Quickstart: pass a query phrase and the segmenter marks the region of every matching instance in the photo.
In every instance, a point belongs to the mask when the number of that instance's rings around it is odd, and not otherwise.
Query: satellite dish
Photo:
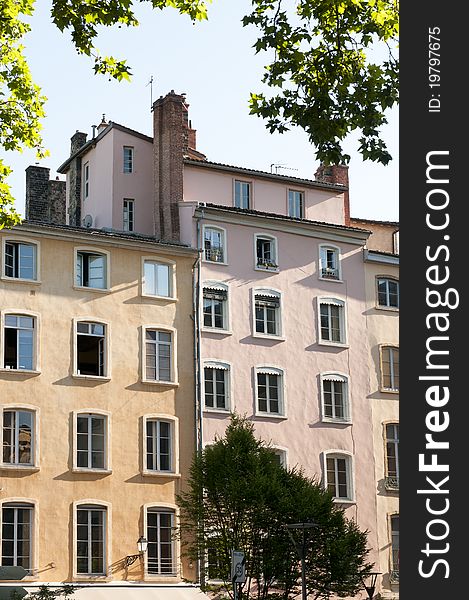
[[[89,215],[89,214],[85,216],[83,220],[83,226],[87,228],[89,228],[91,227],[93,223],[93,219],[91,215]]]

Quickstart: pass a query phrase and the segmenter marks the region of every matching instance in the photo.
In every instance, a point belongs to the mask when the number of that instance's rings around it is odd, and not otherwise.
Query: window
[[[106,507],[95,505],[77,505],[76,558],[76,572],[80,575],[106,575],[106,570],[105,560],[106,552],[106,523],[107,511]]]
[[[393,253],[399,255],[399,231],[395,231],[393,235]]]
[[[144,259],[143,264],[143,294],[146,295],[158,297],[172,298],[174,295],[174,276],[175,268],[174,264],[150,259]]]
[[[280,293],[274,291],[258,289],[254,291],[255,328],[255,334],[274,336],[281,336],[280,301]]]
[[[126,198],[123,201],[123,230],[129,232],[134,231],[134,200]]]
[[[275,238],[264,234],[260,235],[255,235],[255,252],[256,268],[260,269],[278,271],[277,246]]]
[[[350,415],[348,397],[348,382],[347,377],[339,374],[330,373],[321,375],[323,419],[326,420],[346,422],[350,421]]]
[[[173,334],[168,331],[148,328],[144,329],[145,335],[145,371],[144,380],[148,381],[167,382],[173,381],[172,372],[172,367],[173,353],[172,349],[173,341]]]
[[[320,314],[320,342],[343,344],[346,343],[345,328],[345,317],[344,313],[345,307],[345,303],[341,300],[329,298],[319,298]]]
[[[97,289],[107,289],[107,263],[108,255],[92,251],[76,250],[76,286]]]
[[[4,362],[3,367],[7,369],[22,370],[26,370],[31,371],[35,369],[35,332],[36,318],[24,315],[6,314],[4,318]]]
[[[132,173],[133,171],[133,164],[134,148],[129,146],[124,146],[123,149],[123,172],[126,173]]]
[[[4,246],[4,275],[8,277],[33,281],[37,280],[37,245],[33,243],[6,240]]]
[[[390,423],[385,425],[386,460],[386,470],[385,487],[389,490],[399,490],[399,424],[395,423]]]
[[[34,465],[34,439],[35,417],[34,413],[28,410],[14,409],[4,409],[3,414],[3,464],[7,465],[30,466]]]
[[[332,280],[340,280],[340,274],[339,249],[332,246],[322,246],[320,248],[320,278]]]
[[[334,498],[338,500],[352,500],[353,498],[351,479],[351,457],[346,455],[336,454],[326,454],[326,489],[331,492]]]
[[[286,450],[276,448],[272,448],[274,455],[275,460],[277,461],[279,465],[285,468],[287,467],[287,454]]]
[[[399,281],[395,279],[382,277],[378,277],[377,280],[378,302],[378,306],[382,307],[391,308],[399,308]]]
[[[382,385],[383,391],[392,391],[396,392],[399,391],[399,348],[390,346],[382,346],[381,351]]]
[[[76,415],[76,466],[80,469],[98,469],[103,470],[107,468],[106,445],[107,447],[107,417],[103,415],[86,413]]]
[[[234,206],[238,208],[246,209],[250,209],[251,187],[251,183],[242,181],[235,180],[234,184],[235,188],[235,197]]]
[[[83,179],[84,197],[85,201],[89,196],[90,186],[90,169],[89,162],[86,162],[83,168]]]
[[[399,582],[399,515],[395,514],[390,516],[391,538],[391,570],[390,577],[391,583],[395,583]]]
[[[230,407],[229,389],[230,385],[230,370],[229,365],[222,363],[215,362],[211,363],[206,362],[204,366],[204,401],[206,409],[212,409],[228,411]]]
[[[173,511],[157,508],[148,508],[146,512],[146,537],[148,541],[147,556],[147,572],[151,575],[176,575],[174,555],[174,543],[173,536],[175,515]]]
[[[76,372],[79,375],[96,376],[106,376],[107,372],[106,359],[106,331],[107,327],[105,324],[93,322],[77,322],[77,349]]]
[[[158,419],[146,419],[146,470],[156,472],[174,472],[173,447],[173,426],[172,422]]]
[[[1,563],[2,567],[13,566],[23,567],[26,571],[31,572],[32,568],[33,522],[34,507],[31,503],[4,503],[2,506],[2,550]]]
[[[225,236],[225,232],[221,229],[210,227],[204,227],[204,259],[207,261],[223,263],[226,263]]]
[[[293,217],[299,218],[303,218],[304,214],[304,193],[300,191],[290,190],[288,192],[288,216]]]
[[[257,379],[257,410],[258,414],[269,415],[276,415],[281,416],[284,414],[283,399],[283,374],[281,370],[268,368],[259,368],[256,373]]]
[[[203,325],[205,328],[209,328],[225,330],[228,328],[228,290],[226,286],[222,284],[207,284],[203,286]]]

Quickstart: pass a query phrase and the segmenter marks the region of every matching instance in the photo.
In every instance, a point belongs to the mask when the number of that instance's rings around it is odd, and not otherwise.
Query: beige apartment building
[[[22,566],[11,579],[20,579],[26,587],[39,582],[88,584],[137,583],[163,587],[164,593],[151,598],[186,598],[197,591],[181,580],[195,580],[195,567],[181,558],[179,544],[172,534],[178,525],[176,495],[184,484],[181,474],[188,473],[195,445],[192,273],[196,252],[184,244],[158,242],[151,236],[28,221],[12,230],[0,230],[0,406],[2,413],[2,456],[0,464],[0,506],[3,580],[8,566]],[[136,544],[141,537],[148,541],[141,554]],[[48,168],[38,175],[48,181]],[[180,597],[181,585],[189,595]]]
[[[374,455],[376,486],[376,509],[378,548],[378,559],[374,570],[379,571],[380,593],[383,599],[399,598],[399,227],[399,223],[352,219],[353,224],[371,231],[364,254],[366,284],[366,317],[370,358],[370,400],[372,412]]]

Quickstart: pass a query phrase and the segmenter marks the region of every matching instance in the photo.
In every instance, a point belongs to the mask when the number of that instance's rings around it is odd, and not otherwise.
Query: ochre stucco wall
[[[30,310],[40,315],[40,343],[41,373],[34,375],[0,371],[0,402],[3,406],[30,405],[39,409],[39,472],[1,469],[0,499],[27,498],[37,501],[38,527],[34,534],[37,544],[34,560],[38,579],[42,581],[70,581],[72,577],[72,503],[84,499],[108,502],[113,512],[109,522],[113,530],[107,560],[110,579],[139,579],[142,575],[138,560],[125,573],[121,559],[137,552],[136,541],[143,533],[143,505],[175,504],[175,495],[185,482],[179,477],[142,476],[142,417],[147,414],[175,415],[179,420],[179,439],[180,473],[187,473],[195,445],[193,362],[193,337],[191,273],[194,256],[189,250],[176,257],[166,248],[166,254],[160,254],[157,245],[135,245],[131,249],[85,237],[79,242],[29,234],[27,238],[40,241],[42,275],[39,284],[0,281],[0,309]],[[72,473],[72,412],[97,409],[110,412],[112,474]],[[108,382],[72,378],[72,319],[77,317],[102,319],[109,323],[111,367],[111,377]],[[148,324],[169,326],[177,329],[177,362],[179,387],[167,387],[141,383],[141,326]],[[85,245],[88,240],[93,246],[111,252],[111,292],[100,292],[73,288],[74,245]],[[140,295],[141,255],[153,255],[176,260],[177,302],[144,298]],[[191,580],[196,573],[185,564],[180,574]]]

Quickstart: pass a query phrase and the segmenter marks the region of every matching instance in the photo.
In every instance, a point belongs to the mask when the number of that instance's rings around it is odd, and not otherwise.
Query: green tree
[[[348,163],[351,157],[343,152],[342,143],[347,135],[356,130],[361,133],[358,150],[365,159],[387,164],[392,158],[380,136],[380,127],[387,122],[385,111],[398,102],[398,61],[392,53],[397,44],[399,25],[397,0],[299,0],[292,5],[284,0],[252,0],[254,11],[243,20],[245,25],[252,24],[258,28],[260,36],[255,46],[257,52],[268,51],[274,54],[272,62],[266,66],[263,80],[274,94],[268,97],[263,93],[251,94],[250,112],[266,119],[270,131],[284,132],[290,124],[304,128],[316,150],[316,157],[326,164]],[[373,60],[373,56],[384,51],[384,59]]]
[[[181,534],[185,553],[193,559],[201,561],[205,579],[222,579],[226,591],[230,594],[231,549],[245,552],[247,579],[240,592],[243,599],[292,598],[299,592],[300,568],[296,551],[285,525],[289,523],[314,522],[318,525],[308,540],[306,561],[308,594],[315,598],[329,598],[332,593],[342,596],[354,595],[360,587],[360,573],[368,573],[372,566],[367,563],[366,533],[359,530],[334,503],[330,493],[324,490],[316,480],[306,477],[301,471],[281,468],[272,449],[255,437],[253,424],[234,414],[224,436],[194,457],[188,489],[178,497],[181,508]],[[208,570],[204,565],[208,556]]]
[[[380,127],[386,123],[385,111],[398,102],[398,62],[390,50],[396,45],[398,33],[398,0],[252,0],[253,11],[243,19],[244,26],[253,25],[258,29],[257,52],[265,51],[274,58],[267,66],[263,80],[273,94],[270,98],[263,93],[251,93],[250,112],[265,119],[269,130],[283,132],[291,125],[303,127],[316,149],[316,157],[326,164],[336,164],[349,161],[350,157],[343,152],[342,142],[351,131],[360,131],[359,150],[364,158],[387,164],[391,158],[380,135]],[[31,26],[24,20],[33,14],[34,0],[3,0],[0,4],[0,148],[17,151],[25,147],[35,148],[41,158],[44,154],[40,132],[46,99],[32,80],[21,42]],[[101,55],[95,45],[100,27],[139,26],[133,7],[140,3],[150,3],[154,9],[174,8],[194,21],[207,19],[207,4],[212,0],[52,0],[51,18],[60,31],[69,31],[78,52],[92,58],[95,72],[120,80],[130,78],[131,70],[124,59]],[[7,181],[10,168],[0,159],[0,227],[13,225],[19,221]],[[368,55],[376,46],[386,48],[385,59],[373,61]]]

